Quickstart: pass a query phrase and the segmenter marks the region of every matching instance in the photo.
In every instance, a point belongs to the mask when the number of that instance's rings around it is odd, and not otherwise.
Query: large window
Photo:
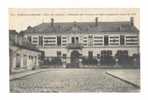
[[[60,46],[61,46],[61,36],[57,36],[57,45]]]
[[[88,51],[88,56],[89,58],[93,58],[93,52],[92,51]]]
[[[80,38],[76,37],[76,43],[79,43],[79,39]]]
[[[39,36],[39,45],[42,46],[43,44],[43,37],[41,36]]]
[[[72,44],[76,43],[75,42],[75,40],[73,36],[71,39]]]
[[[88,46],[93,46],[93,35],[89,35],[88,38]]]
[[[107,56],[111,56],[112,55],[112,51],[110,50],[102,50],[101,52],[101,56],[104,56],[102,57]]]
[[[124,35],[121,35],[120,38],[120,45],[124,45],[125,43]]]
[[[28,36],[27,38],[30,43],[31,43],[32,39],[31,40],[31,36]]]
[[[104,36],[104,45],[108,45],[108,36]]]

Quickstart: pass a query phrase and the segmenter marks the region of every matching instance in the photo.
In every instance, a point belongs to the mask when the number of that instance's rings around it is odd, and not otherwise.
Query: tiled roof
[[[24,29],[24,33],[29,33],[30,35],[30,33],[34,34],[41,33],[46,34],[55,33],[53,34],[58,33],[56,34],[65,33],[89,33],[106,32],[133,32],[137,33],[138,31],[138,29],[134,26],[130,25],[130,22],[98,22],[98,25],[96,26],[95,22],[67,22],[63,23],[54,23],[52,27],[51,23],[42,23],[38,25],[33,27],[29,26],[25,31]]]

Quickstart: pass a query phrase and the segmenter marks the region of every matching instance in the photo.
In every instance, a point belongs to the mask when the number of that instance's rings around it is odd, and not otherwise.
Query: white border
[[[148,21],[147,6],[147,2],[144,2],[144,0],[2,0],[1,3],[0,8],[1,6],[0,13],[0,32],[1,36],[0,43],[1,47],[0,58],[0,93],[1,99],[9,99],[14,100],[18,99],[24,100],[31,99],[35,99],[39,100],[40,99],[45,100],[43,99],[53,100],[57,99],[76,100],[80,99],[83,100],[87,100],[91,99],[92,100],[96,99],[97,100],[101,99],[110,100],[110,99],[117,100],[139,100],[147,99],[148,87],[148,67],[146,62],[148,62],[147,53],[148,55],[148,47],[147,49],[148,41],[148,35],[147,26]],[[71,93],[66,94],[60,93],[62,94],[48,93],[44,94],[42,93],[34,94],[36,93],[31,94],[27,93],[28,94],[15,94],[9,93],[9,72],[8,68],[9,62],[8,64],[9,57],[8,59],[9,53],[8,55],[9,50],[8,43],[8,28],[9,24],[8,19],[8,8],[140,8],[141,13],[140,17],[141,22],[140,29],[140,33],[141,49],[140,47],[141,55],[141,65],[142,87],[141,93],[78,93],[74,94],[76,93],[71,94]]]

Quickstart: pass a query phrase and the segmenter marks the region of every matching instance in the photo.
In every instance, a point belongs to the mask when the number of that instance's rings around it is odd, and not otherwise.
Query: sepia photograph
[[[12,93],[87,93],[101,93],[99,92],[108,93],[113,93],[111,92],[120,93],[132,93],[139,93],[141,88],[140,81],[140,12],[139,8],[9,8],[9,53],[9,92]]]

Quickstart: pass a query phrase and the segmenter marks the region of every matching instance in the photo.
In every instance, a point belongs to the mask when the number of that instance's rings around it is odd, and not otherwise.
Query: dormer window
[[[33,27],[29,26],[28,25],[27,29],[31,29]]]

